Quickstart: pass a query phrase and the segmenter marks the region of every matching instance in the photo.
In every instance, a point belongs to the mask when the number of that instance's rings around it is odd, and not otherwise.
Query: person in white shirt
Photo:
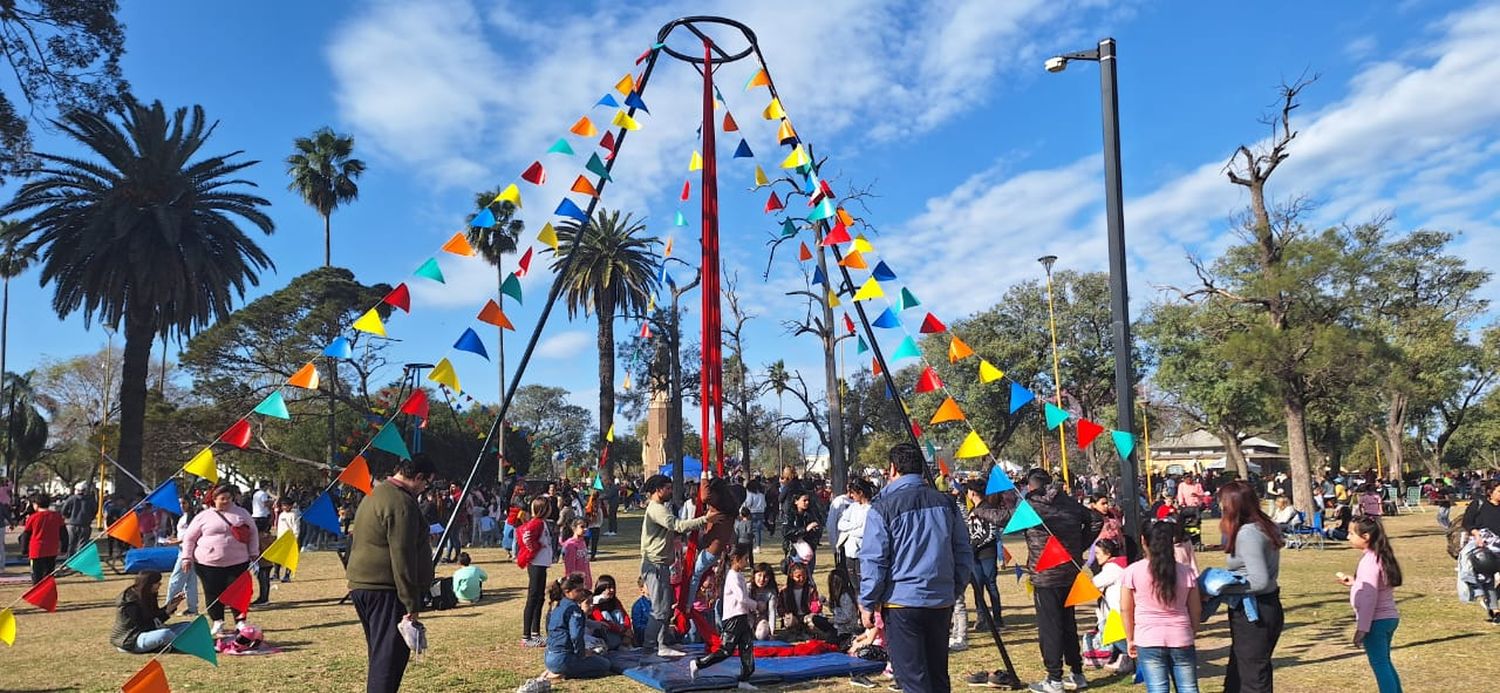
[[[754,671],[753,643],[754,638],[749,619],[751,604],[745,574],[750,569],[752,549],[744,545],[736,545],[730,555],[730,569],[727,573],[721,598],[722,618],[722,637],[720,647],[712,653],[690,662],[690,676],[695,679],[699,670],[717,663],[738,652],[741,662],[739,688],[743,690],[756,690],[749,680]]]
[[[1298,512],[1286,497],[1281,497],[1276,499],[1276,510],[1271,518],[1282,532],[1289,532],[1300,524],[1298,516]]]
[[[761,545],[764,526],[764,521],[767,503],[763,488],[759,480],[751,480],[746,487],[747,492],[743,507],[751,513],[751,522],[754,534],[754,547],[758,549]]]
[[[256,491],[252,495],[251,515],[260,533],[268,533],[271,529],[273,498],[268,491],[271,482],[263,481],[258,484]]]
[[[849,576],[851,585],[859,585],[861,577],[858,556],[861,548],[870,501],[875,494],[874,485],[864,478],[856,477],[849,481],[847,488],[846,495],[850,502],[839,515],[836,527],[838,539],[834,546],[835,560],[844,567]]]
[[[848,507],[852,502],[847,492],[834,497],[830,500],[826,516],[825,526],[829,529],[828,536],[829,548],[836,551],[839,543],[839,518],[844,509]]]
[[[301,514],[296,504],[290,498],[282,498],[277,502],[278,510],[274,535],[278,539],[284,534],[290,533],[300,545],[300,536]],[[272,564],[270,578],[275,580],[279,574],[280,582],[291,582],[291,571],[279,565]]]

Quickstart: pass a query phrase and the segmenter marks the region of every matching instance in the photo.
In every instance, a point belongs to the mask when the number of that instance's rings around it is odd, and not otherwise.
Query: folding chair
[[[1309,525],[1305,513],[1298,511],[1299,524],[1291,530],[1287,539],[1287,547],[1297,549],[1304,548],[1314,542],[1320,550],[1324,548],[1325,539],[1323,518],[1321,512],[1315,512]]]

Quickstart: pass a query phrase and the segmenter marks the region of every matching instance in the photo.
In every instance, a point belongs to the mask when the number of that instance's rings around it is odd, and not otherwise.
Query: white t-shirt
[[[272,513],[271,505],[272,501],[271,495],[263,489],[257,489],[252,497],[252,517],[257,518],[269,518]]]
[[[857,557],[861,548],[868,513],[870,507],[868,503],[861,503],[851,502],[839,515],[837,527],[839,537],[843,545],[844,554],[849,557]]]
[[[277,518],[277,524],[275,530],[275,536],[278,538],[284,534],[289,532],[295,537],[299,536],[301,514],[295,507],[287,511],[280,513]]]
[[[746,582],[744,576],[738,571],[731,569],[727,572],[723,589],[721,602],[722,610],[722,618],[727,619],[734,616],[747,615],[752,609]]]

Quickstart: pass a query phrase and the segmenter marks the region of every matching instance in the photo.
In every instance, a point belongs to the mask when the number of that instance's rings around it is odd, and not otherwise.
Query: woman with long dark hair
[[[1352,640],[1356,647],[1363,647],[1381,693],[1399,693],[1402,689],[1399,677],[1391,659],[1391,644],[1399,619],[1393,590],[1402,584],[1402,572],[1380,519],[1372,516],[1363,516],[1355,521],[1349,534],[1349,545],[1363,553],[1355,575],[1336,574],[1339,582],[1350,589],[1350,601],[1356,616],[1356,630]]]
[[[1218,500],[1222,513],[1220,528],[1229,571],[1246,579],[1245,584],[1226,586],[1221,594],[1243,593],[1256,600],[1258,608],[1258,620],[1250,621],[1242,604],[1232,604],[1229,613],[1231,648],[1224,683],[1224,692],[1265,693],[1273,692],[1273,670],[1271,657],[1284,626],[1284,614],[1279,594],[1279,551],[1283,544],[1281,534],[1273,521],[1260,508],[1260,503],[1252,486],[1240,479],[1225,484],[1218,492]]]
[[[1127,567],[1121,579],[1120,609],[1127,638],[1127,655],[1136,660],[1148,693],[1167,693],[1172,687],[1179,693],[1197,693],[1195,635],[1201,612],[1201,602],[1193,573],[1189,567],[1175,561],[1175,547],[1181,532],[1175,522],[1159,521],[1152,524],[1143,535],[1142,542],[1147,558]]]
[[[185,597],[180,593],[171,599],[164,607],[158,603],[162,579],[161,572],[143,571],[137,575],[132,585],[123,591],[116,603],[116,619],[110,635],[110,642],[121,651],[139,654],[149,654],[159,651],[176,638],[192,622],[185,622],[168,626],[163,625]]]

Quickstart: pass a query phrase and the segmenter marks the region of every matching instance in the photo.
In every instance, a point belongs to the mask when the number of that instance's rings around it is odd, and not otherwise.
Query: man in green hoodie
[[[367,693],[395,693],[399,688],[411,652],[397,628],[403,619],[417,624],[422,598],[433,582],[434,570],[427,539],[428,530],[416,501],[436,473],[435,467],[425,455],[419,454],[408,460],[399,460],[392,476],[374,487],[371,494],[359,505],[351,530],[351,542],[346,573],[350,594],[366,636],[368,656]]]

